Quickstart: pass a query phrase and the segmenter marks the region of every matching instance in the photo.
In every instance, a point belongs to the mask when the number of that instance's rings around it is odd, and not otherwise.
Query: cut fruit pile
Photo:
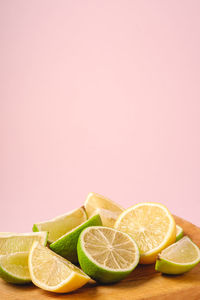
[[[95,193],[90,193],[85,201],[84,206],[49,220],[33,224],[33,233],[20,234],[5,232],[0,233],[0,276],[9,283],[24,284],[31,281],[37,286],[45,290],[58,293],[64,293],[72,291],[81,287],[91,279],[101,283],[111,283],[120,281],[133,271],[139,263],[145,264],[154,263],[156,271],[168,274],[182,274],[190,270],[200,262],[200,251],[198,246],[193,243],[189,237],[183,237],[183,229],[175,223],[173,216],[164,205],[157,203],[139,203],[125,210],[119,205],[107,198]],[[48,238],[49,248],[46,246]],[[79,263],[80,267],[73,265]]]

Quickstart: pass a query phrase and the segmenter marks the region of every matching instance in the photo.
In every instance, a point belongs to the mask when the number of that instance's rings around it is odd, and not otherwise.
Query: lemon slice
[[[176,225],[176,241],[180,240],[183,236],[183,229],[178,225]]]
[[[31,280],[28,267],[28,252],[17,252],[11,254],[5,255],[1,255],[0,258],[0,276],[5,280],[8,282],[18,284],[25,284],[31,281]]]
[[[48,242],[51,243],[58,239],[59,238],[63,235],[87,220],[87,216],[84,208],[82,207],[77,209],[76,209],[47,221],[38,223],[33,225],[33,230],[34,232],[41,231],[48,231],[49,233],[48,238]]]
[[[155,262],[157,254],[163,249],[174,242],[176,238],[176,225],[173,217],[165,206],[158,203],[151,203],[140,203],[133,206],[124,211],[118,218],[115,224],[115,228],[131,235],[135,240],[139,247],[141,256],[140,259],[140,263],[146,264]]]
[[[133,271],[133,270],[137,265],[139,261],[139,250],[137,245],[135,241],[127,234],[119,231],[112,228],[99,226],[92,226],[94,227],[89,227],[84,230],[79,237],[77,249],[79,262],[81,267],[85,273],[95,280],[104,283],[109,283],[116,282],[124,278]]]
[[[88,194],[87,199],[86,199],[84,204],[88,217],[90,217],[94,215],[95,214],[99,214],[102,220],[103,226],[113,227],[115,222],[117,218],[124,210],[122,207],[111,200],[101,195],[92,192]]]
[[[45,290],[58,293],[64,293],[72,291],[81,287],[88,282],[90,278],[80,269],[65,259],[56,254],[52,251],[36,242],[34,242],[29,254],[28,262],[30,275],[33,283],[37,286]]]
[[[156,270],[166,274],[181,274],[186,272],[189,271],[200,262],[200,250],[198,246],[192,242],[190,238],[187,236],[185,236],[177,242],[173,244],[165,249],[158,255],[158,259],[157,259],[155,268]]]

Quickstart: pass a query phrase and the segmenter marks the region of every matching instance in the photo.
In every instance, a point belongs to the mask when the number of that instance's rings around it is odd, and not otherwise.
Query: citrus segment
[[[88,282],[90,278],[80,269],[72,264],[49,249],[41,245],[37,242],[34,242],[29,254],[29,258],[28,260],[30,275],[33,283],[37,286],[45,290],[54,292],[59,293],[64,293],[72,291],[81,287]]]
[[[177,242],[166,248],[159,254],[156,263],[155,269],[163,273],[170,274],[181,274],[190,270],[200,262],[200,250],[198,246],[194,243],[191,240],[188,236],[185,236]]]
[[[76,209],[65,214],[58,216],[54,218],[53,219],[38,223],[33,225],[33,230],[34,232],[41,231],[48,231],[49,233],[48,239],[49,243],[52,243],[63,235],[87,220],[87,216],[84,208],[82,207],[77,209]]]
[[[116,220],[120,213],[124,210],[121,206],[109,199],[103,196],[96,193],[89,193],[86,200],[84,204],[88,217],[90,217],[95,214],[100,214],[102,221],[103,226],[113,227]]]
[[[99,215],[95,215],[83,223],[61,237],[56,241],[54,243],[50,244],[50,248],[55,252],[61,256],[67,259],[73,263],[78,263],[77,250],[77,244],[79,236],[83,229],[84,229],[90,226],[102,225],[101,219]]]

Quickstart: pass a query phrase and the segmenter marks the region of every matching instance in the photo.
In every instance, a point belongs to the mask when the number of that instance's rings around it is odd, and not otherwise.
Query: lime
[[[29,254],[28,262],[30,274],[33,283],[37,286],[45,290],[58,293],[64,293],[72,291],[81,287],[88,282],[90,278],[80,269],[68,261],[47,248],[39,244],[38,242],[34,242]]]
[[[95,214],[100,214],[102,221],[103,226],[113,227],[116,220],[120,213],[122,213],[124,209],[119,205],[113,201],[103,196],[96,193],[90,193],[88,194],[87,199],[86,199],[84,204],[88,217],[90,217],[94,215]]]
[[[28,252],[17,252],[11,254],[5,255],[1,255],[0,258],[0,276],[5,280],[8,282],[18,284],[25,284],[31,281],[31,280],[28,267]]]
[[[80,234],[77,247],[78,253],[78,259],[81,267],[85,273],[95,280],[102,283],[110,283],[120,281],[133,271],[133,270],[137,265],[139,261],[139,250],[137,245],[135,241],[127,234],[119,231],[112,228],[99,226],[87,227],[81,234]]]
[[[38,241],[41,245],[46,245],[48,233],[46,232],[39,232],[37,233],[14,234],[12,233],[0,234],[0,277],[9,282],[17,284],[24,284],[31,281],[28,268],[28,253],[34,241]]]
[[[55,243],[50,244],[50,248],[55,252],[73,263],[78,263],[77,252],[77,244],[79,236],[83,229],[84,229],[90,226],[101,225],[102,225],[101,219],[99,215],[95,215],[83,223],[64,235],[54,242]]]
[[[181,274],[186,272],[190,270],[200,262],[200,250],[198,246],[194,243],[191,240],[188,236],[185,236],[177,242],[168,247],[161,252],[158,256],[155,267],[156,271],[158,271],[167,274]]]
[[[178,225],[176,225],[176,241],[180,240],[183,236],[183,229]]]
[[[53,219],[38,223],[33,225],[33,230],[34,232],[41,231],[48,231],[49,233],[48,238],[48,242],[51,243],[55,241],[63,235],[87,220],[87,216],[84,208],[82,207],[77,209],[76,209],[65,214],[58,216],[54,218]]]
[[[163,204],[155,203],[148,202],[146,203],[140,203],[133,206],[124,211],[118,218],[115,224],[115,228],[131,235],[137,243],[140,250],[140,263],[147,264],[155,262],[158,254],[161,250],[165,248],[169,245],[175,242],[176,236],[176,225],[173,217],[167,208]]]
[[[15,233],[16,234],[11,233],[4,236],[0,236],[0,255],[5,255],[17,252],[28,252],[30,249],[34,241],[39,241],[41,244],[46,245],[47,241],[48,233],[46,232],[40,232],[34,233],[30,232],[32,233],[23,233],[19,234]]]

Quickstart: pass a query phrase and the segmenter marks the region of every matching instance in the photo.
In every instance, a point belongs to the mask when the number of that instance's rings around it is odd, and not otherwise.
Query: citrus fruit
[[[24,284],[31,281],[28,268],[28,253],[34,241],[38,241],[41,245],[46,245],[48,233],[46,232],[39,232],[37,233],[33,233],[17,234],[12,233],[0,234],[0,277],[7,281],[11,283],[20,284]]]
[[[77,209],[76,209],[65,214],[58,216],[54,218],[53,219],[38,223],[33,225],[33,230],[34,232],[41,231],[48,231],[49,233],[48,238],[48,242],[51,243],[53,242],[66,233],[70,231],[74,228],[79,225],[83,222],[87,220],[87,216],[84,208],[82,207]]]
[[[1,255],[0,258],[0,277],[7,281],[8,282],[18,284],[25,284],[31,281],[31,280],[28,268],[28,252],[17,252],[11,254],[5,255]]]
[[[140,250],[140,263],[148,264],[156,262],[156,257],[158,253],[169,245],[175,242],[176,236],[176,225],[173,217],[166,207],[158,203],[146,202],[148,203],[140,203],[133,206],[124,211],[118,218],[115,224],[115,228],[131,235],[137,243]]]
[[[139,250],[137,245],[135,241],[127,234],[119,231],[112,228],[99,226],[87,227],[81,234],[80,234],[77,247],[78,255],[78,259],[81,267],[85,273],[95,280],[102,283],[109,283],[116,282],[126,277],[137,265],[139,261]]]
[[[112,227],[113,229],[113,226],[115,223],[119,215],[120,214],[106,209],[100,208],[96,208],[98,209],[94,210],[93,214],[91,216],[98,214],[100,215],[102,222],[103,226]]]
[[[155,269],[160,272],[167,274],[181,274],[186,272],[190,270],[200,262],[200,250],[198,246],[194,243],[191,240],[188,236],[185,236],[177,242],[164,249],[158,256],[158,257],[156,261]]]
[[[124,210],[122,207],[111,200],[103,196],[92,192],[88,194],[87,199],[86,199],[84,204],[88,217],[90,217],[95,214],[99,213],[102,219],[102,222],[103,226],[113,227],[117,217],[118,217],[120,213]]]
[[[34,241],[37,241],[46,246],[48,233],[46,232],[40,232],[34,233],[30,232],[32,233],[22,233],[16,234],[18,233],[13,234],[13,233],[5,235],[6,236],[0,236],[0,255],[5,255],[17,252],[28,252],[30,249]]]
[[[64,293],[72,291],[81,287],[88,282],[90,278],[80,269],[65,259],[61,257],[46,247],[42,246],[38,242],[34,242],[30,251],[28,261],[30,275],[33,283],[37,286],[45,290],[58,293]]]
[[[180,240],[183,236],[183,229],[178,225],[176,225],[176,241]]]
[[[64,235],[54,242],[55,243],[50,244],[50,248],[55,252],[65,258],[74,263],[78,263],[77,250],[77,244],[79,236],[83,229],[84,229],[90,226],[101,225],[102,225],[101,219],[99,215],[95,215],[83,223]]]

